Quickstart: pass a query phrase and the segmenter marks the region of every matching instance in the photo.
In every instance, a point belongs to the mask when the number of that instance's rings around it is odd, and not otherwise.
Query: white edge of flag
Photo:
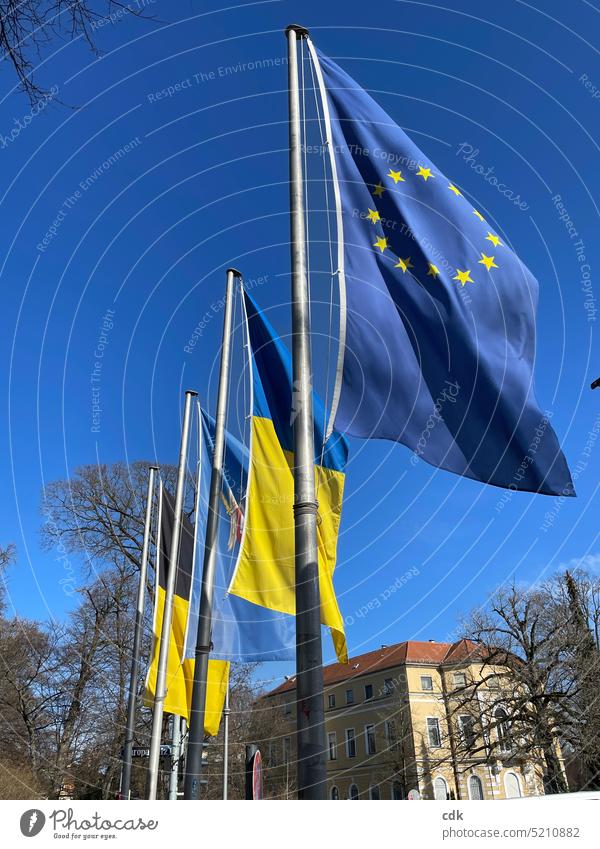
[[[340,398],[341,392],[346,340],[346,324],[347,320],[346,289],[344,258],[344,234],[341,199],[331,128],[331,123],[326,89],[318,56],[311,39],[307,37],[307,43],[310,55],[315,71],[318,83],[322,106],[326,137],[326,141],[329,155],[335,202],[337,246],[337,271],[340,305],[338,354],[337,359],[335,380],[330,414],[324,438],[325,442],[332,434]]]

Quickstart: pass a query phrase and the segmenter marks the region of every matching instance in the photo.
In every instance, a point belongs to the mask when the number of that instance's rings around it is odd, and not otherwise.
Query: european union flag
[[[341,297],[340,352],[332,418],[334,429],[363,438],[383,438],[401,442],[432,465],[497,486],[550,494],[575,495],[569,470],[550,422],[551,412],[542,413],[534,396],[533,375],[538,284],[530,272],[455,184],[445,176],[356,82],[308,41],[323,101],[337,208],[338,258]]]

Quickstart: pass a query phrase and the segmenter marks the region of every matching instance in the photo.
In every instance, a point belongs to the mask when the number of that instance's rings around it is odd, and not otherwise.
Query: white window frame
[[[348,688],[345,693],[346,697],[346,703],[347,705],[354,704],[354,692],[352,688]],[[349,693],[351,697],[349,701],[348,697]]]
[[[468,777],[467,784],[467,788],[468,792],[469,800],[479,800],[472,795],[471,787],[471,783],[472,779],[476,779],[479,783],[479,787],[481,788],[481,800],[485,800],[484,784],[480,776],[474,773]]]
[[[334,730],[334,732],[328,732],[327,738],[328,742],[328,759],[331,761],[337,760],[337,734]],[[332,741],[333,743],[333,757],[331,753],[332,749]]]
[[[376,790],[378,794],[377,800],[381,800],[381,790],[379,785],[370,785],[369,788],[369,798],[370,800],[374,800],[373,793],[374,790]]]
[[[353,782],[349,785],[348,792],[348,798],[349,800],[353,800],[352,792],[352,788],[356,788],[356,795],[358,799],[360,796],[360,792],[358,786],[355,782]]]
[[[426,722],[427,740],[429,748],[441,748],[442,742],[440,719],[439,717],[432,716],[428,716],[425,718]],[[430,735],[429,720],[436,722],[438,734],[439,744],[432,744]]]
[[[383,694],[385,696],[389,696],[393,694],[394,690],[394,678],[388,678],[384,679]]]
[[[346,756],[347,758],[352,759],[356,758],[357,754],[356,735],[355,728],[346,728],[344,731],[345,748]],[[352,732],[352,739],[354,743],[354,755],[350,755],[350,750],[349,743],[348,732]]]
[[[394,718],[385,720],[385,725],[384,727],[386,740],[388,744],[388,748],[392,750],[396,749],[398,744],[396,724]],[[390,734],[390,729],[393,729],[393,734],[394,735]]]
[[[492,720],[495,727],[495,732],[498,743],[498,751],[504,753],[510,753],[514,748],[511,742],[511,737],[510,728],[507,728],[507,724],[510,722],[508,712],[502,704],[500,704],[495,706],[493,713]],[[503,711],[505,715],[504,721],[499,721],[496,715],[497,711]],[[502,726],[503,734],[501,735],[500,730]]]
[[[443,800],[448,800],[449,794],[449,786],[448,782],[444,776],[438,775],[433,778],[432,787],[433,785],[433,799],[437,801],[443,801],[437,799],[436,794],[436,782],[440,781],[443,782],[445,789],[445,799]]]
[[[461,714],[458,718],[459,729],[462,742],[468,748],[473,748],[476,742],[477,736],[475,729],[476,722],[475,718],[470,714]],[[467,741],[464,727],[463,719],[467,719],[472,723],[470,727],[470,731],[473,737],[472,741]]]
[[[368,756],[372,755],[377,754],[376,733],[375,730],[375,723],[367,723],[364,728],[365,754]],[[372,730],[373,742],[373,747],[374,751],[370,752],[369,747],[368,728]]]
[[[432,692],[433,690],[433,676],[431,675],[421,675],[420,678],[421,690],[424,692]],[[427,687],[427,688],[423,686],[423,682],[426,678],[427,679],[431,682],[431,687]]]
[[[328,694],[328,708],[331,709],[335,708],[336,704],[335,705],[336,699],[335,694]]]
[[[525,795],[523,791],[523,787],[519,776],[515,770],[508,770],[504,776],[504,784],[505,796],[507,799],[512,798],[521,798]],[[508,795],[507,779],[511,774],[516,780],[519,793],[518,797]]]
[[[330,800],[340,800],[339,789],[337,785],[332,785],[330,792]],[[338,795],[334,797],[334,791]]]
[[[456,689],[461,688],[466,686],[466,673],[461,671],[454,671],[453,674],[453,688]],[[458,684],[456,680],[457,676],[461,677],[461,682]]]
[[[364,684],[364,695],[365,701],[372,701],[374,697],[374,691],[373,684]],[[370,687],[371,691],[371,695],[367,697],[367,687]]]

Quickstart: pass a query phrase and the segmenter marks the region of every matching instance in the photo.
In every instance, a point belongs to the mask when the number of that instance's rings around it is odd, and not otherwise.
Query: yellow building
[[[508,723],[503,722],[502,687],[511,686],[504,672],[482,665],[477,644],[463,640],[453,643],[406,641],[352,658],[348,665],[333,664],[324,668],[328,793],[330,799],[497,799],[544,794],[542,759],[519,754],[512,740]],[[267,695],[275,701],[289,725],[289,735],[284,735],[281,755],[270,754],[271,762],[294,762],[295,681],[293,677]]]

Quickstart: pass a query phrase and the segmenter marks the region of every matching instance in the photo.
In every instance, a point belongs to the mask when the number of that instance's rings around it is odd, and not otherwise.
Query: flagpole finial
[[[241,279],[242,277],[242,273],[238,270],[232,267],[231,267],[226,270],[227,275],[228,274],[230,273],[237,277]]]
[[[184,394],[189,395],[193,397],[197,397],[198,396],[198,392],[193,390],[186,390]]]
[[[308,37],[309,31],[307,28],[297,24],[291,24],[286,27],[285,32],[287,38],[290,31],[295,31],[298,39]]]

